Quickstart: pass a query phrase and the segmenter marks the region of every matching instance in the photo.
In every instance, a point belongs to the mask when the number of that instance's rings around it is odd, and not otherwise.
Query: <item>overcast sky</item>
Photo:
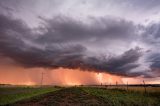
[[[28,68],[36,67],[49,68],[65,67],[66,68],[80,68],[87,70],[101,72],[106,72],[117,75],[131,77],[135,77],[139,76],[147,78],[160,78],[160,10],[160,0],[0,0],[0,58],[7,62],[13,61],[14,64]]]

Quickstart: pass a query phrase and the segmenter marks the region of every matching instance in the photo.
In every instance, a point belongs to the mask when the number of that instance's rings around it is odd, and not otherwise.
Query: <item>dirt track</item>
[[[100,106],[98,105],[103,106],[107,106],[107,103],[104,102],[103,98],[99,98],[86,93],[85,91],[84,91],[80,88],[65,88],[67,89],[62,89],[58,91],[51,93],[38,97],[36,97],[32,99],[18,102],[14,104],[11,105],[14,106]]]

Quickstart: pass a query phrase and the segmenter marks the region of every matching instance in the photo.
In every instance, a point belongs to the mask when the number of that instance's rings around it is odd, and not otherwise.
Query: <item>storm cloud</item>
[[[129,32],[129,30],[134,31],[134,27],[131,23],[119,20],[119,21],[114,20],[106,22],[106,19],[103,23],[100,19],[99,25],[95,26],[98,19],[92,23],[90,26],[80,22],[65,17],[56,19],[53,19],[53,23],[49,21],[43,29],[40,28],[41,33],[36,34],[30,29],[20,20],[12,19],[8,17],[2,15],[0,16],[1,24],[1,38],[0,42],[1,46],[0,53],[1,51],[1,56],[9,57],[14,60],[18,63],[26,67],[40,67],[55,68],[59,67],[74,68],[81,68],[89,70],[93,69],[95,71],[104,71],[116,74],[123,75],[128,75],[129,71],[134,68],[140,65],[135,63],[140,57],[142,53],[139,53],[139,48],[131,49],[123,53],[122,55],[108,58],[101,58],[100,59],[101,55],[95,56],[90,56],[87,49],[84,44],[79,44],[75,42],[77,42],[85,40],[94,38],[100,40],[104,38],[108,40],[115,39],[119,39],[119,37],[123,39],[127,39]],[[96,42],[98,41],[93,41]]]
[[[135,36],[135,27],[132,22],[129,22],[122,19],[109,17],[109,16],[97,18],[95,17],[90,17],[86,20],[85,21],[77,20],[73,18],[64,16],[57,16],[53,18],[48,20],[44,20],[46,24],[43,30],[46,32],[37,40],[44,42],[46,41],[55,42],[68,42],[77,41],[88,40],[92,38],[93,38],[98,41],[99,40],[104,39],[104,38],[109,40],[114,39],[133,39]],[[133,33],[130,33],[131,32]]]
[[[53,17],[47,17],[39,15],[36,18],[38,24],[32,26],[32,22],[35,17],[27,18],[31,20],[31,26],[27,22],[26,17],[21,18],[17,18],[21,14],[14,12],[20,9],[12,5],[5,2],[1,2],[0,7],[4,9],[1,10],[0,19],[0,58],[6,57],[11,59],[18,65],[28,68],[38,67],[47,68],[57,68],[61,67],[74,69],[75,68],[80,68],[85,71],[85,70],[99,72],[105,72],[121,76],[133,77],[137,76],[150,77],[160,77],[155,73],[159,73],[160,63],[160,53],[155,50],[159,47],[159,36],[160,28],[158,23],[152,23],[146,26],[141,24],[137,24],[133,21],[122,17],[112,16],[107,14],[102,16],[91,14],[81,18],[79,16],[62,14],[58,14],[54,13]],[[58,6],[62,7],[62,4],[58,2],[53,2]],[[24,3],[22,1],[20,5],[24,8]],[[145,8],[152,5],[147,5],[151,3],[149,1]],[[14,14],[10,14],[12,12],[18,14],[15,17]],[[139,1],[135,2],[131,4],[135,5]],[[10,10],[6,5],[10,6]],[[9,14],[4,13],[9,11]],[[87,2],[83,3],[87,5]],[[28,2],[29,4],[32,2]]]

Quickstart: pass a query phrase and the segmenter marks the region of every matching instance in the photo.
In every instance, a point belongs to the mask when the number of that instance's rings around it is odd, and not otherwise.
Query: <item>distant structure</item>
[[[43,77],[44,73],[43,71],[41,74],[41,87],[43,84],[43,79],[44,75]]]

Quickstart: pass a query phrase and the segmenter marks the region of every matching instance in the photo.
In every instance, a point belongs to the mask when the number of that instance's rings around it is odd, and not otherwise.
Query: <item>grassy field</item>
[[[59,91],[49,93],[41,96],[41,97],[29,99],[29,100],[20,101],[10,105],[11,106],[100,106],[98,105],[102,106],[106,106],[107,103],[104,102],[103,98],[100,98],[93,95],[91,95],[86,92],[80,87],[67,87],[69,88],[65,88],[58,90]]]
[[[83,105],[92,106],[90,105],[99,106],[160,106],[160,87],[147,87],[147,93],[144,92],[144,87],[129,87],[129,88],[128,92],[124,87],[116,87],[118,88],[112,87],[106,87],[102,86],[96,87],[82,86],[84,87],[66,87],[68,88],[42,87],[4,87],[0,88],[0,105],[9,104],[12,106],[31,106],[29,105],[36,106],[57,106],[61,105],[76,106],[85,106]]]
[[[93,95],[104,98],[105,103],[106,102],[109,102],[111,106],[160,106],[160,91],[155,92],[154,88],[152,88],[153,91],[146,93],[143,92],[142,88],[136,88],[134,92],[134,88],[130,89],[132,89],[128,91],[121,89],[112,89],[96,88],[92,88],[86,87],[88,88],[83,88],[86,92],[92,95]],[[155,89],[157,89],[156,87]],[[138,89],[140,90],[137,90]]]
[[[3,105],[13,103],[17,101],[18,101],[30,98],[36,96],[47,93],[52,92],[58,90],[58,88],[48,87],[41,87],[43,88],[39,87],[1,87],[0,90],[0,105]]]
[[[131,91],[145,92],[145,88],[142,86],[128,86],[128,90]],[[148,86],[147,88],[146,86],[146,91],[149,93],[159,92],[160,94],[160,87],[152,87]],[[109,86],[107,87],[103,87],[101,88],[114,89],[118,89],[127,90],[127,86],[121,86],[115,87],[117,86],[110,86],[112,87]]]

